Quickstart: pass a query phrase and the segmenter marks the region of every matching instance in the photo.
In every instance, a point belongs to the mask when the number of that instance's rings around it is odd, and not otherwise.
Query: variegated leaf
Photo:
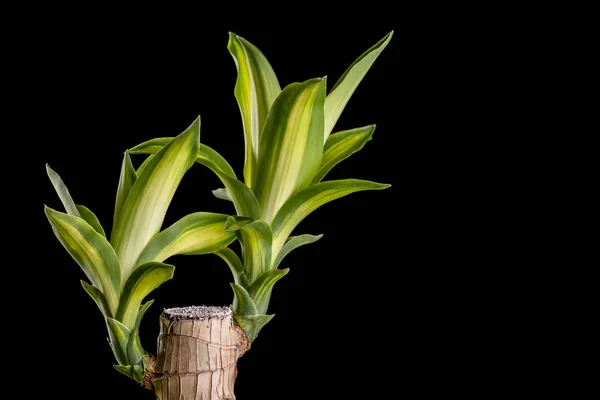
[[[393,30],[382,39],[360,56],[344,73],[331,90],[325,101],[325,115],[324,140],[327,140],[346,105],[357,87],[364,77],[379,55],[385,49],[392,37]]]
[[[287,239],[297,225],[308,215],[321,206],[329,202],[355,192],[367,190],[381,190],[390,187],[390,185],[355,179],[347,179],[343,180],[338,180],[322,182],[311,186],[297,193],[293,196],[283,205],[272,223],[273,241],[273,254],[278,254]]]
[[[198,117],[189,128],[158,151],[136,180],[123,205],[111,236],[111,241],[120,261],[122,282],[123,285],[134,269],[138,258],[152,237],[160,230],[168,207],[181,180],[196,158],[199,150],[200,120]]]
[[[225,247],[235,240],[235,233],[225,231],[225,226],[228,216],[224,214],[202,212],[198,212],[189,215],[181,219],[152,238],[141,254],[137,262],[138,265],[153,261],[161,262],[174,255],[181,254],[206,254],[215,252]]]
[[[120,268],[115,252],[105,237],[98,233],[85,221],[81,218],[56,211],[46,206],[45,212],[56,236],[64,247],[80,266],[92,284],[101,290],[106,300],[111,315],[115,314],[118,306],[120,289]]]
[[[321,79],[312,79],[302,83],[294,83],[289,85],[282,91],[273,104],[262,133],[259,154],[260,154],[256,177],[255,193],[261,210],[261,218],[269,224],[279,209],[293,193],[308,186],[317,172],[320,164],[323,152],[323,106],[325,98],[325,78]]]
[[[228,49],[234,59],[238,73],[234,93],[241,112],[245,139],[245,148],[244,179],[247,186],[254,188],[255,182],[256,167],[258,162],[261,133],[272,104],[281,91],[276,75],[263,53],[255,46],[243,38],[230,32],[229,37]]]

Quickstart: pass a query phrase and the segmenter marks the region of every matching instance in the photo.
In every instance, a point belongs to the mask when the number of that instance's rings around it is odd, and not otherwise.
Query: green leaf
[[[81,218],[62,213],[46,207],[45,212],[55,234],[61,243],[79,265],[93,285],[100,289],[104,295],[111,315],[115,315],[118,306],[120,289],[120,278],[119,263],[113,249],[104,236],[95,231],[90,225]]]
[[[197,163],[201,159],[209,160],[213,164],[222,171],[231,176],[236,177],[236,175],[233,169],[227,161],[216,151],[205,144],[201,143],[199,152],[196,159]],[[170,137],[165,138],[155,138],[140,144],[128,150],[130,154],[155,154],[174,139]],[[138,169],[138,176],[143,165]]]
[[[215,151],[202,144],[200,153],[196,159],[196,162],[205,166],[212,170],[223,183],[226,187],[230,197],[233,202],[238,215],[244,216],[256,219],[260,218],[260,213],[258,203],[252,190],[242,182],[237,179],[233,170],[226,160]],[[172,140],[171,138],[161,138],[148,141],[136,146],[128,151],[132,154],[151,154],[158,151]]]
[[[258,220],[240,225],[234,217],[229,217],[226,224],[225,229],[230,232],[234,232],[241,243],[244,250],[242,257],[246,272],[249,284],[252,284],[260,275],[268,270],[271,264],[271,257],[272,235],[271,227],[264,221]]]
[[[104,295],[101,290],[92,285],[89,284],[81,279],[81,283],[84,289],[95,302],[102,313],[104,317],[113,317],[107,303]]]
[[[253,315],[258,313],[256,306],[251,298],[245,288],[235,283],[230,283],[231,286],[234,292],[234,300],[233,309],[234,313],[244,315]]]
[[[203,254],[212,253],[225,247],[235,240],[235,233],[225,232],[225,226],[228,216],[224,214],[220,214],[203,212],[198,212],[189,215],[181,219],[166,229],[154,236],[141,253],[136,265],[140,265],[152,261],[156,261],[161,262],[174,255],[181,254]]]
[[[134,366],[132,365],[116,365],[116,364],[112,366],[118,371],[124,375],[130,378],[135,380],[135,379],[133,375],[133,370]]]
[[[354,153],[362,149],[367,142],[371,140],[375,129],[375,124],[363,127],[344,131],[330,135],[325,145],[324,150],[323,158],[317,174],[313,179],[313,183],[317,183],[321,181],[328,172],[336,165],[347,158]]]
[[[47,174],[59,197],[67,213],[67,214],[75,216],[80,217],[79,211],[78,210],[66,186],[59,175],[46,164],[46,168]]]
[[[139,383],[141,383],[144,377],[144,368],[140,365],[112,365],[116,370]]]
[[[139,336],[138,328],[134,328],[129,335],[129,339],[127,345],[127,354],[128,360],[130,364],[138,364],[144,354],[144,350],[143,350]]]
[[[132,187],[124,203],[115,226],[111,235],[111,241],[121,264],[122,285],[132,272],[141,253],[153,236],[158,233],[161,227],[169,205],[181,180],[196,158],[199,147],[200,121],[199,116],[185,131],[159,151],[144,169]]]
[[[218,189],[212,191],[212,192],[215,197],[219,199],[229,201],[233,201],[232,198],[226,188],[220,188]]]
[[[280,270],[276,269],[267,271],[258,277],[248,290],[248,294],[253,300],[259,313],[262,314],[266,313],[269,303],[273,287],[275,283],[289,272],[289,268]]]
[[[175,267],[174,266],[156,262],[150,262],[139,267],[134,271],[127,281],[124,287],[117,315],[117,319],[123,322],[124,325],[130,329],[135,328],[136,318],[140,310],[141,303],[148,294],[165,282],[173,277]]]
[[[353,64],[346,70],[331,90],[325,101],[325,115],[324,140],[327,140],[346,105],[357,87],[379,55],[385,48],[391,39],[393,34],[393,30],[381,40],[355,60]]]
[[[226,161],[224,157],[220,155],[217,151],[204,144],[201,144],[199,154],[197,158],[196,162],[200,162],[201,158],[202,159],[208,160],[225,173],[235,178],[236,178],[236,174],[230,164]]]
[[[119,218],[120,212],[137,178],[137,174],[135,169],[133,166],[129,153],[126,151],[124,154],[120,176],[118,187],[114,212],[113,226],[116,226]]]
[[[276,99],[272,106],[261,137],[259,158],[254,189],[262,214],[260,218],[270,223],[281,206],[293,193],[304,188],[310,184],[319,167],[323,152],[323,107],[325,96],[325,78],[321,79],[312,79],[302,83],[294,83],[287,86]]]
[[[107,325],[109,334],[110,342],[114,354],[119,364],[124,365],[131,364],[128,362],[127,351],[127,346],[129,339],[130,331],[127,327],[117,320],[109,317],[106,317]]]
[[[308,215],[321,206],[331,201],[355,192],[367,190],[381,190],[390,187],[390,185],[355,179],[346,179],[344,180],[338,180],[322,182],[311,186],[297,193],[288,200],[281,208],[274,220],[272,225],[273,237],[273,254],[278,254],[290,234],[297,225]]]
[[[141,322],[142,319],[146,312],[154,302],[154,300],[150,300],[141,306],[139,311],[134,325],[134,329],[139,329]]]
[[[252,342],[256,339],[260,330],[276,315],[273,314],[271,315],[234,315],[234,317],[239,326],[241,327]]]
[[[133,378],[136,382],[141,383],[144,378],[145,374],[145,370],[142,366],[138,365],[134,365],[133,368]]]
[[[151,154],[146,158],[138,168],[135,175],[140,176],[142,172],[152,160],[152,159],[155,155],[156,154]]]
[[[290,237],[282,248],[274,262],[271,268],[274,269],[278,268],[282,260],[293,250],[301,246],[315,242],[322,238],[323,234],[315,236],[307,234],[303,234],[295,237]]]
[[[238,215],[255,219],[258,219],[260,215],[260,209],[254,192],[247,186],[234,177],[225,173],[213,163],[207,159],[198,159],[197,161],[212,170],[226,187],[229,194],[233,202]]]
[[[281,91],[277,78],[272,68],[261,51],[248,41],[230,31],[228,49],[235,62],[238,73],[234,93],[241,112],[245,139],[245,150],[244,177],[246,185],[253,187],[259,155],[259,145],[263,128],[272,104]]]
[[[86,207],[82,205],[75,205],[80,214],[81,218],[85,220],[94,230],[106,238],[106,235],[104,230],[98,219],[94,213]]]
[[[247,287],[248,285],[247,279],[242,262],[234,251],[226,247],[214,253],[226,262],[230,269],[234,278],[234,282],[239,285],[243,287]]]

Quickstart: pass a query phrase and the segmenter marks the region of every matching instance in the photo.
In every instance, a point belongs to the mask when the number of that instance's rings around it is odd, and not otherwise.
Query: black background
[[[17,101],[27,105],[23,136],[33,130],[38,141],[29,164],[36,235],[36,271],[29,278],[35,303],[43,306],[39,318],[49,322],[32,335],[34,360],[41,352],[50,372],[38,378],[42,389],[62,375],[70,382],[59,389],[65,397],[130,399],[154,397],[115,371],[102,316],[78,282],[84,275],[53,235],[43,213],[43,204],[61,210],[61,204],[45,174],[46,161],[62,176],[76,202],[93,210],[109,233],[123,150],[154,137],[179,135],[199,114],[202,118],[201,141],[221,152],[240,176],[243,165],[243,135],[240,115],[233,93],[236,76],[234,63],[226,48],[229,29],[259,46],[275,70],[282,87],[290,83],[327,75],[329,89],[354,59],[394,28],[394,37],[357,89],[333,131],[377,123],[374,140],[331,172],[327,179],[358,178],[393,184],[385,191],[356,193],[321,207],[300,224],[295,233],[325,234],[319,242],[296,250],[285,260],[292,272],[275,286],[270,311],[277,316],[264,328],[250,350],[240,361],[235,391],[240,399],[344,398],[365,390],[374,398],[384,398],[398,390],[398,385],[426,394],[440,389],[440,385],[462,387],[470,378],[448,379],[449,373],[467,357],[456,345],[463,301],[468,301],[456,286],[465,270],[448,267],[473,261],[461,251],[459,217],[452,210],[460,189],[460,156],[452,164],[444,153],[450,141],[440,126],[451,124],[455,116],[439,105],[456,100],[456,87],[450,71],[457,50],[441,36],[432,39],[427,28],[409,30],[387,23],[363,25],[361,29],[287,26],[261,30],[254,27],[228,26],[197,29],[193,22],[176,31],[158,23],[132,30],[123,25],[88,26],[84,21],[51,28],[32,41],[22,61],[25,90]],[[168,261],[177,267],[174,278],[148,296],[156,300],[141,325],[141,339],[146,350],[154,353],[161,309],[187,305],[228,305],[231,301],[230,272],[221,260],[214,256],[177,256]],[[165,219],[164,227],[195,211],[234,212],[229,203],[213,198],[209,190],[222,186],[216,176],[197,164],[185,175]]]

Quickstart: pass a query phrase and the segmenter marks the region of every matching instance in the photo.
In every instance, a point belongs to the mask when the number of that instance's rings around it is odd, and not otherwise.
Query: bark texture
[[[210,317],[205,319],[195,319],[173,320],[163,315],[160,320],[160,335],[158,339],[158,352],[152,382],[158,400],[235,400],[234,384],[237,373],[237,360],[249,347],[249,340],[239,326],[234,323],[231,315]]]

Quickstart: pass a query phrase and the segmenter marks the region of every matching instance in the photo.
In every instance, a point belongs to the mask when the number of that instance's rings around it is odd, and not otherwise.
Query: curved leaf
[[[177,254],[203,254],[212,253],[225,247],[235,240],[235,234],[230,232],[225,232],[225,226],[228,216],[224,214],[220,214],[203,212],[198,212],[189,215],[181,219],[166,229],[154,236],[144,249],[136,263],[137,266],[152,261],[156,261],[161,262],[170,257]]]
[[[325,111],[325,117],[324,140],[326,141],[329,135],[332,131],[346,105],[357,87],[379,55],[385,48],[391,39],[393,34],[393,30],[382,39],[360,56],[354,62],[343,74],[327,96],[324,107]]]
[[[169,205],[181,180],[186,172],[193,164],[198,152],[200,129],[200,120],[198,117],[183,133],[158,151],[136,180],[125,201],[111,235],[111,241],[121,264],[122,285],[132,272],[142,251],[153,236],[160,230]]]
[[[234,60],[238,73],[234,93],[241,112],[244,132],[246,150],[244,168],[244,177],[246,185],[254,187],[255,170],[258,162],[259,145],[262,131],[271,106],[281,90],[276,76],[272,68],[263,54],[259,49],[246,40],[230,31],[228,49]]]
[[[323,152],[323,106],[325,98],[325,77],[288,85],[277,98],[273,104],[262,133],[259,152],[260,156],[257,168],[254,190],[261,210],[261,218],[269,224],[281,206],[293,193],[308,186],[318,170]]]
[[[138,168],[136,171],[136,175],[139,176],[140,176],[142,172],[152,160],[156,153],[152,154],[150,154],[142,163]]]
[[[318,171],[313,179],[312,183],[317,183],[321,181],[328,172],[336,165],[347,158],[354,153],[362,149],[367,142],[371,140],[375,129],[375,124],[363,127],[344,131],[330,135],[325,145],[323,157]]]
[[[117,370],[117,371],[130,378],[135,380],[134,376],[133,375],[133,370],[134,366],[132,365],[126,365],[128,366],[122,365],[118,365],[116,364],[112,366]]]
[[[139,329],[141,322],[142,319],[146,312],[154,302],[154,300],[150,300],[141,306],[135,321],[134,328]]]
[[[322,238],[323,234],[315,236],[307,234],[303,234],[295,237],[290,237],[282,248],[274,262],[271,268],[274,269],[278,268],[282,260],[293,250],[301,246],[315,242]]]
[[[144,354],[144,350],[143,350],[139,336],[138,328],[134,328],[129,335],[129,339],[127,343],[127,355],[129,364],[138,364]]]
[[[64,247],[80,266],[92,284],[101,290],[106,299],[111,315],[115,314],[118,306],[120,287],[120,278],[119,263],[113,249],[104,236],[95,231],[90,225],[81,218],[62,213],[46,207],[45,212],[56,236]]]
[[[273,287],[275,283],[289,272],[289,268],[280,270],[276,269],[270,270],[265,272],[257,278],[255,282],[252,284],[248,290],[248,294],[253,300],[259,313],[262,314],[266,313],[269,303]]]
[[[242,225],[238,224],[235,218],[229,216],[225,229],[230,232],[234,232],[242,244],[243,252],[242,257],[246,272],[249,285],[263,273],[269,269],[271,261],[272,234],[271,227],[263,221],[259,220]]]
[[[94,230],[106,238],[106,235],[104,230],[98,219],[94,213],[86,207],[82,205],[75,205],[80,214],[81,218],[85,220]]]
[[[230,283],[231,286],[234,292],[234,300],[233,309],[234,313],[242,315],[254,315],[258,313],[256,306],[246,290],[241,286],[234,283]]]
[[[211,162],[216,166],[222,171],[227,174],[235,178],[237,178],[235,173],[233,169],[223,156],[222,156],[215,150],[204,144],[201,144],[199,154],[197,158],[196,162],[200,162],[199,159],[205,159]]]
[[[126,151],[124,154],[118,187],[114,211],[113,226],[117,226],[117,221],[124,203],[137,178],[137,174],[135,169],[133,166],[129,153]]]
[[[113,317],[107,303],[104,295],[99,289],[94,286],[89,284],[81,279],[81,283],[84,289],[90,296],[95,302],[102,313],[106,317]]]
[[[234,251],[226,247],[214,253],[226,262],[230,269],[234,278],[234,282],[239,285],[243,287],[247,287],[248,285],[247,279],[242,262]]]
[[[254,219],[258,219],[260,215],[260,209],[254,192],[247,186],[232,176],[225,173],[209,160],[200,158],[196,161],[212,170],[226,187],[229,194],[233,202],[238,215]]]
[[[200,159],[206,159],[213,163],[219,169],[229,175],[236,177],[236,175],[233,169],[227,161],[217,151],[202,143],[201,142],[199,151],[196,162]],[[132,154],[154,154],[172,141],[173,137],[167,137],[163,138],[156,138],[142,143],[128,150]],[[142,168],[143,164],[138,170],[138,175]]]
[[[278,254],[290,234],[297,225],[308,215],[321,206],[331,201],[345,196],[352,193],[365,190],[381,190],[390,187],[390,185],[355,179],[347,179],[322,182],[311,186],[297,193],[288,200],[281,208],[274,220],[272,225],[273,237],[273,254]]]
[[[61,201],[66,210],[67,214],[75,216],[80,217],[79,212],[66,186],[59,175],[55,171],[50,168],[49,164],[46,164],[46,168],[47,174]]]
[[[119,364],[124,365],[131,364],[128,362],[127,351],[127,346],[129,339],[130,334],[130,330],[120,322],[118,320],[108,317],[106,318],[109,335],[110,343],[113,350],[113,352]]]
[[[256,339],[260,330],[276,315],[273,314],[271,315],[234,315],[234,317],[239,326],[241,327],[252,342]]]
[[[131,274],[124,287],[117,315],[117,319],[123,322],[126,327],[133,329],[139,312],[141,303],[148,294],[165,282],[173,277],[175,267],[171,265],[155,262],[150,262],[139,267]]]

